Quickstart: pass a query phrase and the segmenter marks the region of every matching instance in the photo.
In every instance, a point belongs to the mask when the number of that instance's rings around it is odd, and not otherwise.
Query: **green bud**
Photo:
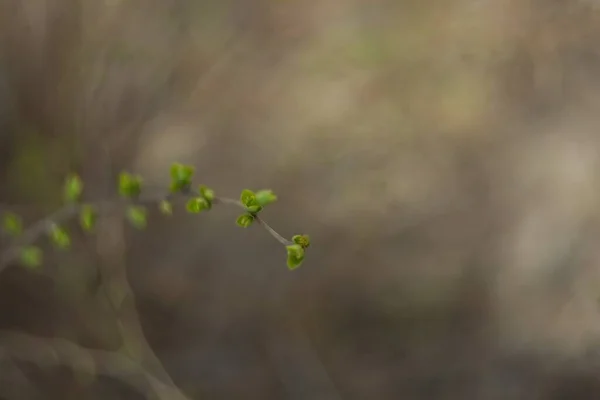
[[[210,209],[210,203],[205,198],[201,197],[196,197],[191,199],[187,202],[186,207],[187,211],[191,213],[200,213],[201,211]]]
[[[262,206],[258,205],[252,205],[247,207],[246,207],[248,212],[254,214],[255,214],[261,211],[262,210]]]
[[[286,246],[287,254],[287,267],[291,270],[298,268],[302,263],[304,259],[305,253],[304,255],[304,250],[302,246],[298,244]]]
[[[80,216],[80,224],[85,231],[91,231],[94,229],[97,219],[97,212],[94,207],[90,205],[86,205],[81,209]]]
[[[64,249],[70,247],[71,241],[69,234],[62,228],[57,225],[53,225],[49,231],[49,235],[53,244],[59,248]]]
[[[6,213],[3,217],[3,231],[7,234],[14,237],[22,233],[23,227],[22,221],[20,217],[16,214],[12,213]]]
[[[215,196],[215,192],[211,189],[203,185],[200,185],[199,187],[199,191],[200,195],[206,199],[210,202],[212,202],[214,200]]]
[[[171,202],[168,201],[168,200],[164,200],[160,202],[159,207],[160,210],[162,214],[167,215],[172,215],[173,211]]]
[[[296,244],[300,245],[301,247],[305,249],[309,247],[310,245],[310,237],[307,235],[295,235],[292,237],[292,241]]]
[[[130,198],[138,196],[141,192],[142,182],[142,178],[137,175],[133,175],[126,172],[122,172],[119,177],[119,191],[120,195],[126,198]]]
[[[147,225],[147,211],[145,207],[139,206],[130,206],[127,210],[127,218],[133,226],[139,229],[144,229]]]
[[[255,194],[251,190],[245,189],[244,189],[241,194],[240,199],[241,202],[244,206],[249,207],[249,206],[256,205],[256,198]]]
[[[254,220],[254,216],[250,214],[243,214],[238,217],[236,221],[237,225],[241,227],[246,228],[250,226]]]
[[[66,178],[64,185],[64,197],[66,202],[74,202],[78,201],[83,191],[83,183],[78,175],[74,174]]]
[[[258,201],[256,194],[250,190],[246,189],[242,191],[240,198],[241,203],[246,207],[247,211],[251,214],[255,214],[261,211],[263,207]]]
[[[20,261],[24,266],[32,269],[40,266],[42,262],[43,254],[41,249],[35,246],[27,246],[22,248],[20,252]]]
[[[190,187],[195,170],[193,166],[180,164],[181,163],[175,163],[171,165],[170,173],[171,179],[170,190],[174,193],[186,190]]]
[[[271,191],[273,190],[263,190],[256,192],[255,197],[258,204],[263,207],[276,201],[277,200],[277,196]]]

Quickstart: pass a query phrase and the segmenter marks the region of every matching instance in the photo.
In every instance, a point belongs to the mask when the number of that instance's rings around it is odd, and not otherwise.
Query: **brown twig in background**
[[[39,367],[68,367],[75,371],[84,371],[93,375],[102,375],[111,377],[124,383],[150,399],[163,400],[190,400],[176,387],[159,380],[130,358],[118,352],[90,349],[85,348],[67,340],[58,338],[45,338],[9,331],[0,331],[0,354],[18,360],[32,363]]]

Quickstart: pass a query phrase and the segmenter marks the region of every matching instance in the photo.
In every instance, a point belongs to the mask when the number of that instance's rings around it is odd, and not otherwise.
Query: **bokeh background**
[[[291,273],[285,266],[285,250],[262,229],[235,227],[236,209],[220,208],[193,218],[180,213],[168,219],[152,211],[148,229],[139,233],[115,220],[102,238],[77,236],[71,252],[48,251],[43,271],[32,271],[12,265],[0,275],[0,327],[45,337],[64,337],[91,348],[114,349],[120,346],[111,310],[97,290],[99,265],[127,272],[146,339],[177,386],[193,399],[600,399],[600,80],[600,3],[594,0],[242,0],[1,0],[0,13],[0,201],[31,223],[60,206],[63,176],[74,170],[85,178],[87,199],[102,199],[115,193],[115,177],[123,168],[141,174],[150,186],[168,185],[168,167],[174,160],[195,165],[198,180],[233,198],[244,188],[272,188],[280,197],[264,216],[284,236],[308,232],[314,240],[303,267]],[[138,399],[139,395],[109,379],[80,379],[72,370],[17,364],[26,380],[48,399]],[[10,388],[18,378],[2,373],[1,386]]]

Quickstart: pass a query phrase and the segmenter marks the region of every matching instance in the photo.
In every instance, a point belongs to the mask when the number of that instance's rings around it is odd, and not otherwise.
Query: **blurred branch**
[[[42,400],[46,398],[42,392],[35,387],[31,381],[13,359],[6,357],[0,359],[0,397],[7,400],[19,400],[23,399],[36,400]]]
[[[77,205],[67,205],[45,218],[37,222],[25,230],[22,236],[17,239],[18,245],[14,245],[3,251],[2,257],[0,259],[0,273],[8,266],[19,256],[20,246],[28,245],[38,239],[39,236],[47,232],[55,223],[59,223],[69,219],[76,215],[79,211],[81,207]]]
[[[87,349],[67,340],[58,338],[42,338],[27,334],[8,331],[0,331],[0,353],[11,358],[32,363],[39,367],[68,367],[75,371],[85,371],[93,375],[97,374],[112,377],[124,383],[150,399],[163,400],[189,400],[177,387],[165,383],[158,379],[128,357],[120,353],[101,350]]]
[[[175,386],[170,376],[148,342],[142,327],[141,319],[134,298],[134,294],[127,276],[127,268],[125,260],[125,244],[124,225],[122,216],[112,212],[111,203],[105,202],[106,210],[100,210],[101,218],[98,224],[96,244],[97,248],[96,252],[101,259],[98,265],[98,271],[101,278],[101,283],[99,288],[105,296],[114,313],[115,321],[123,344],[129,355],[156,377],[169,384]],[[110,196],[112,190],[113,164],[110,149],[107,145],[102,143],[106,159],[103,165],[100,181],[105,181],[105,185],[101,184],[94,188],[100,190],[96,197]]]

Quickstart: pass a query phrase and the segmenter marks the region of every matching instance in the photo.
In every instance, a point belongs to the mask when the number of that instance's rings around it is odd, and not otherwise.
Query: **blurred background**
[[[192,399],[600,399],[600,161],[600,3],[594,0],[245,0],[1,0],[0,9],[0,202],[32,223],[60,206],[64,176],[75,170],[85,179],[87,199],[98,200],[114,196],[116,175],[124,169],[141,174],[149,185],[167,187],[171,162],[194,164],[198,181],[231,198],[245,188],[272,188],[280,199],[265,212],[265,218],[283,236],[308,232],[313,242],[303,267],[290,273],[285,266],[285,249],[257,226],[244,231],[234,225],[238,210],[224,207],[192,218],[181,212],[167,218],[152,210],[147,230],[138,233],[116,217],[105,223],[103,236],[76,235],[69,253],[47,249],[44,269],[35,272],[13,265],[0,274],[0,328],[45,337],[63,337],[90,348],[116,350],[122,345],[113,311],[99,293],[98,269],[107,268],[129,278],[145,339],[177,386]],[[24,387],[16,399],[137,399],[141,396],[113,379],[77,375],[76,371],[0,360],[1,388]]]

